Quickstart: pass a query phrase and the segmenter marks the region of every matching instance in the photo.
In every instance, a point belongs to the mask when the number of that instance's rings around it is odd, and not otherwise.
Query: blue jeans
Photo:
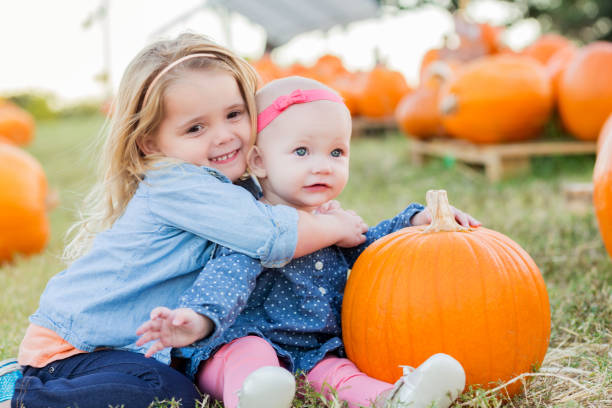
[[[23,378],[17,381],[14,397],[11,402],[11,408],[45,408],[50,407],[67,408],[105,408],[119,406],[127,408],[147,408],[154,400],[181,400],[181,407],[195,408],[195,401],[202,398],[191,380],[176,370],[153,359],[134,352],[118,350],[102,350],[97,352],[79,354],[65,359],[53,362],[42,368],[23,367]]]

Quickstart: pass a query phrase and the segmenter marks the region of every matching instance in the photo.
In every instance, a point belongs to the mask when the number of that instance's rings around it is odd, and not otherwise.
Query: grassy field
[[[413,201],[423,202],[427,189],[446,189],[451,203],[478,218],[485,226],[503,233],[517,242],[531,255],[542,271],[550,296],[552,311],[552,332],[549,352],[540,371],[532,376],[525,393],[511,402],[511,407],[612,407],[612,265],[599,236],[592,208],[588,203],[581,207],[569,207],[562,194],[562,186],[569,182],[586,182],[590,180],[594,161],[592,156],[539,158],[532,161],[532,174],[493,184],[489,183],[478,170],[456,163],[434,159],[419,169],[409,163],[409,145],[400,134],[388,134],[383,137],[366,137],[353,141],[350,182],[340,199],[344,207],[354,209],[370,224],[393,215]],[[75,218],[78,204],[92,182],[96,156],[93,142],[103,121],[101,117],[69,119],[39,124],[36,140],[28,149],[42,164],[48,176],[50,186],[58,191],[61,203],[51,214],[52,238],[45,252],[35,257],[17,259],[13,264],[0,266],[0,360],[15,355],[29,316],[36,308],[39,296],[49,278],[63,268],[58,258],[63,247],[65,231]],[[497,407],[502,402],[480,390],[465,393],[456,406]],[[322,403],[315,393],[307,391],[305,397],[295,403],[297,407],[341,406],[336,402]]]

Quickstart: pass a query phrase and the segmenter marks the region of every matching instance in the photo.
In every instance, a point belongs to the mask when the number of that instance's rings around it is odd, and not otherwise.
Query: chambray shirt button
[[[49,373],[53,374],[55,370],[56,369],[52,366],[48,369]]]
[[[324,287],[320,287],[318,288],[321,294],[324,295],[328,292],[327,291]]]
[[[323,262],[319,261],[318,260],[315,264],[315,269],[320,271],[321,269],[322,271],[324,264],[323,266]]]

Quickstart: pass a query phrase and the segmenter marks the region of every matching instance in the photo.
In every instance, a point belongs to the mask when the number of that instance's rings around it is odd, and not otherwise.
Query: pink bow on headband
[[[270,105],[259,114],[257,118],[257,133],[264,129],[267,125],[291,105],[304,103],[321,100],[327,100],[340,103],[343,103],[343,99],[335,93],[325,89],[317,89],[305,90],[297,89],[287,95],[281,95]]]

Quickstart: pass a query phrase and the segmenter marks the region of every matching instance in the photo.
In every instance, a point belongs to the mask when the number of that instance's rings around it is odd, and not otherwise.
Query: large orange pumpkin
[[[518,56],[501,55],[482,58],[465,64],[444,87],[441,96],[442,121],[446,131],[452,136],[478,143],[494,143],[524,140],[536,137],[550,118],[552,103],[550,81],[543,67],[531,58]]]
[[[31,254],[39,252],[45,247],[49,237],[49,225],[47,217],[47,181],[43,170],[39,163],[29,154],[17,147],[8,144],[0,143],[0,263],[11,260],[16,253]]]
[[[607,250],[608,254],[612,257],[612,115],[610,115],[605,124],[598,139],[598,152],[593,175],[593,201],[596,215],[598,222],[600,234]]]
[[[362,80],[362,87],[358,89],[357,102],[359,113],[364,116],[372,118],[381,118],[392,117],[396,107],[403,96],[412,91],[408,85],[404,77],[400,72],[392,70],[381,65],[377,65],[371,71],[367,72]]]
[[[565,128],[576,137],[583,140],[596,140],[603,124],[612,110],[612,42],[594,42],[580,49],[562,74],[559,86],[558,100],[560,117]]]
[[[442,86],[453,74],[453,68],[448,64],[442,61],[436,61],[428,66],[424,75],[423,81],[415,91],[404,96],[400,101],[395,112],[395,118],[400,129],[408,136],[419,138],[426,138],[444,135],[440,112],[438,107],[440,90]]]
[[[550,337],[550,308],[545,284],[535,263],[521,247],[504,235],[486,228],[468,229],[456,224],[444,191],[427,193],[427,204],[434,217],[430,226],[405,228],[376,241],[361,254],[350,273],[344,295],[342,310],[342,328],[345,347],[349,357],[365,374],[393,384],[401,375],[400,365],[418,366],[431,355],[441,352],[451,355],[462,364],[466,372],[468,386],[477,384],[490,388],[532,369],[543,361]],[[513,394],[520,390],[520,382],[508,385],[508,393]]]
[[[35,127],[35,123],[33,117],[29,113],[18,106],[7,100],[0,100],[0,142],[6,142],[18,145],[26,145],[31,141],[34,135]]]
[[[567,38],[557,34],[548,34],[540,37],[533,43],[523,50],[522,54],[534,58],[544,65],[546,65],[550,59],[555,53],[564,48],[573,45]]]

